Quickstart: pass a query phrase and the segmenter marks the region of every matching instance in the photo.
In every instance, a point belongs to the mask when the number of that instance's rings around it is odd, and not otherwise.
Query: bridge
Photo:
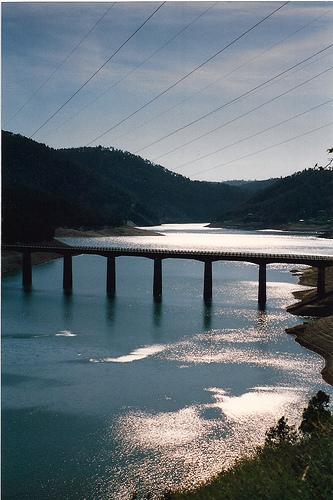
[[[82,246],[57,245],[53,244],[48,245],[26,244],[7,244],[2,246],[2,250],[10,250],[22,253],[22,282],[24,289],[29,290],[32,285],[32,272],[31,253],[38,252],[57,253],[63,257],[63,288],[66,293],[71,293],[73,286],[72,257],[83,254],[104,256],[107,260],[106,271],[106,292],[112,298],[116,293],[116,258],[121,256],[144,257],[153,260],[154,264],[153,287],[153,296],[156,301],[160,301],[162,297],[162,260],[167,259],[190,259],[204,262],[203,297],[206,303],[212,300],[212,263],[218,261],[237,261],[253,263],[259,266],[258,281],[258,302],[260,309],[266,306],[266,268],[268,264],[277,263],[309,265],[318,268],[317,293],[319,297],[325,296],[325,268],[333,265],[333,256],[317,255],[292,255],[268,253],[238,252],[233,252],[214,250],[189,250],[160,248],[129,248]]]

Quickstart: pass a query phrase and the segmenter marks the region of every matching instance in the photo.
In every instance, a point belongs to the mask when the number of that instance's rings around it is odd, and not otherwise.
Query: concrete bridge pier
[[[317,278],[317,294],[319,298],[321,298],[325,296],[325,267],[321,266],[317,268],[318,273]]]
[[[258,297],[258,305],[260,309],[264,309],[266,304],[267,297],[266,290],[266,262],[262,262],[260,263],[259,264],[259,276]]]
[[[204,264],[204,285],[203,296],[204,300],[206,303],[210,303],[212,299],[212,261],[205,261]]]
[[[67,293],[71,293],[72,291],[73,286],[72,267],[72,255],[68,254],[65,254],[63,260],[63,288],[66,294]]]
[[[154,267],[153,288],[153,295],[154,299],[156,302],[160,302],[162,298],[162,259],[158,258],[154,258]]]
[[[113,256],[108,256],[107,259],[107,282],[106,284],[107,294],[110,298],[115,296],[116,288],[116,270],[115,257]]]
[[[31,256],[31,252],[23,252],[22,255],[22,284],[25,290],[27,290],[31,289],[32,283],[32,267]]]

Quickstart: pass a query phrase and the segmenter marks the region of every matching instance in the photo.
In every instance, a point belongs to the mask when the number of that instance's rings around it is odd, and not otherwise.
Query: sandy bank
[[[289,232],[306,233],[304,234],[311,233],[315,234],[319,237],[329,238],[333,238],[333,231],[331,225],[302,224],[293,223],[295,224],[276,225],[262,226],[258,226],[258,224],[232,223],[228,223],[212,222],[205,227],[227,229],[246,230],[250,231],[263,230],[277,230]]]
[[[291,328],[286,329],[287,333],[292,334],[296,336],[296,341],[305,347],[321,355],[325,361],[325,365],[321,373],[324,380],[331,385],[333,385],[333,266],[326,270],[325,282],[326,286],[326,296],[322,299],[318,299],[315,289],[294,292],[294,297],[301,300],[287,308],[288,312],[301,316],[317,316],[317,318]],[[316,286],[317,278],[317,268],[309,268],[302,273],[299,280],[299,283],[306,286]]]
[[[60,228],[56,229],[55,233],[55,237],[63,238],[64,237],[96,237],[119,236],[161,236],[162,234],[157,232],[139,228],[135,227],[125,226],[118,227],[105,227],[101,229],[95,230],[80,230],[64,228]]]
[[[303,316],[325,316],[333,314],[333,266],[326,268],[325,279],[326,296],[320,300],[317,296],[316,288],[309,288],[311,289],[293,292],[294,297],[300,301],[291,305],[286,309],[292,314]],[[317,286],[317,268],[308,268],[299,276],[299,284],[304,286],[315,287]]]
[[[286,332],[292,334],[296,335],[296,341],[305,347],[321,355],[325,360],[325,366],[321,372],[323,379],[332,386],[333,384],[333,315],[313,320],[308,323],[304,323],[291,328],[286,329]]]
[[[1,274],[5,275],[14,273],[21,269],[22,261],[22,257],[21,253],[11,251],[7,251],[2,253],[1,260]],[[59,258],[59,254],[42,253],[37,252],[32,254],[32,265],[39,265]]]
[[[6,275],[14,273],[21,269],[22,265],[22,255],[20,252],[10,251],[5,250],[1,254],[1,275]],[[54,253],[33,252],[31,256],[32,264],[35,265],[39,265],[60,258],[60,254]],[[65,247],[66,245],[59,241],[55,240],[51,240],[51,241],[44,242],[48,245],[52,244],[61,247]],[[40,243],[43,244],[43,242]]]
[[[122,227],[107,227],[100,230],[93,231],[75,230],[77,229],[58,228],[55,232],[55,238],[70,237],[93,237],[122,236],[156,236],[161,234],[154,231],[145,230],[134,227],[124,226]],[[20,253],[11,251],[4,251],[1,256],[1,274],[6,275],[14,273],[21,269],[22,257]],[[53,254],[40,252],[32,253],[32,265],[39,265],[60,258],[59,254]],[[66,246],[65,244],[55,239],[55,240],[47,242],[47,244],[54,244],[58,246]]]

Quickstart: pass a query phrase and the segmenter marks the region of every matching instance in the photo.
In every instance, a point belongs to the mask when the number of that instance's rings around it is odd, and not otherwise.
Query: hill
[[[130,221],[137,225],[152,225],[171,222],[179,223],[216,221],[214,225],[237,225],[254,228],[279,226],[297,222],[301,220],[308,224],[330,224],[333,219],[333,173],[331,168],[308,169],[284,178],[259,181],[237,181],[215,182],[193,181],[126,151],[98,146],[57,150],[17,134],[2,131],[2,210],[3,218],[2,231],[3,241],[32,241],[50,239],[57,227],[94,229],[125,224]]]
[[[22,136],[4,131],[2,135],[2,185],[3,241],[20,241],[49,239],[54,233],[55,227],[90,228],[120,225],[130,220],[139,225],[146,225],[173,222],[204,222],[209,221],[240,203],[249,196],[240,188],[219,183],[194,181],[152,163],[128,152],[99,146],[57,150]]]
[[[228,210],[218,217],[219,224],[243,225],[251,227],[271,227],[295,223],[331,226],[333,221],[333,169],[320,167],[305,170],[275,181],[272,185],[258,192],[249,198],[236,209]]]
[[[278,179],[276,178],[269,178],[271,179],[261,180],[233,180],[223,181],[223,183],[231,186],[235,186],[243,188],[243,190],[247,190],[252,192],[252,194],[268,187],[269,187],[275,183]]]

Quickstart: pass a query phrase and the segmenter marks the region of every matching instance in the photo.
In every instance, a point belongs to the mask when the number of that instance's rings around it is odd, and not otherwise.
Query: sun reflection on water
[[[321,357],[303,351],[283,332],[287,323],[285,306],[291,302],[291,291],[302,288],[288,282],[290,266],[270,263],[267,275],[268,307],[265,313],[257,310],[258,270],[254,264],[216,262],[213,266],[214,296],[211,306],[202,305],[202,262],[163,261],[164,276],[163,303],[151,305],[151,263],[118,258],[119,279],[118,298],[108,301],[104,311],[98,307],[102,300],[99,276],[105,276],[104,261],[100,266],[98,257],[75,258],[83,282],[90,284],[86,294],[63,297],[61,320],[50,336],[57,338],[55,347],[44,347],[46,336],[23,330],[20,339],[43,338],[38,350],[38,359],[46,352],[45,360],[40,364],[47,373],[56,365],[66,382],[53,392],[48,387],[44,392],[36,382],[34,401],[47,401],[60,412],[66,406],[81,416],[98,415],[98,432],[92,434],[94,455],[83,448],[90,435],[71,426],[71,434],[66,454],[71,454],[64,466],[69,472],[60,479],[78,485],[77,495],[86,496],[81,487],[77,463],[96,488],[91,498],[128,500],[136,490],[140,499],[146,498],[149,491],[156,499],[165,488],[194,487],[230,465],[241,455],[250,454],[264,439],[265,431],[284,414],[291,423],[297,420],[312,391],[320,382]],[[192,227],[166,226],[155,228],[168,236],[62,239],[71,244],[123,247],[177,248],[285,253],[333,254],[330,240],[270,233],[228,231],[217,229],[204,230],[202,223]],[[15,366],[20,370],[25,360],[22,349],[16,349],[16,331],[12,332]],[[29,401],[18,383],[17,392],[25,405]],[[96,311],[88,321],[88,298]],[[82,449],[73,455],[72,441],[77,440]],[[36,474],[40,456],[33,465],[37,482],[44,473]],[[24,295],[24,309],[33,296]],[[81,362],[72,364],[72,359],[78,356]],[[76,377],[70,386],[71,375]],[[134,323],[134,332],[128,325]]]
[[[321,357],[307,356],[299,352],[284,351],[280,336],[284,335],[285,313],[282,308],[276,307],[267,314],[251,308],[245,311],[251,325],[246,328],[214,328],[184,337],[177,341],[166,344],[143,345],[121,356],[106,356],[94,361],[114,363],[168,363],[171,370],[185,370],[199,369],[205,365],[214,367],[232,367],[236,376],[240,376],[245,366],[258,369],[258,381],[236,394],[224,386],[203,385],[196,402],[183,406],[167,395],[168,405],[161,411],[149,409],[123,408],[117,419],[111,422],[105,433],[105,450],[110,448],[109,442],[118,443],[109,460],[110,465],[104,476],[100,478],[99,497],[118,500],[128,500],[134,492],[142,499],[149,493],[152,499],[158,499],[165,489],[193,488],[202,482],[208,480],[224,468],[228,468],[241,456],[252,453],[264,441],[265,431],[283,415],[287,416],[290,423],[298,422],[301,406],[306,404],[308,384],[316,385],[322,363]],[[276,283],[270,289],[281,303],[291,292],[287,283]],[[244,315],[244,310],[235,306],[225,310],[215,309],[214,314]],[[261,370],[274,374],[273,380],[276,385],[270,385]]]
[[[295,378],[301,378],[304,376],[313,377],[321,362],[319,358],[311,358],[311,362],[299,354],[293,354],[281,351],[263,353],[261,348],[262,344],[272,340],[266,338],[263,332],[254,329],[252,330],[216,330],[208,333],[196,335],[165,347],[165,349],[159,355],[170,361],[176,361],[182,364],[245,364],[264,367],[269,367],[289,374],[292,373]],[[253,347],[253,343],[258,343],[257,348]]]
[[[129,353],[129,354],[116,357],[92,358],[89,359],[90,362],[95,363],[129,363],[135,361],[142,360],[161,352],[165,349],[165,345],[159,345],[155,344],[157,345],[153,345],[141,347]]]
[[[66,237],[57,239],[65,243],[82,246],[90,246],[92,242],[96,246],[128,247],[132,246],[138,248],[147,247],[151,248],[196,249],[221,250],[235,252],[242,250],[252,252],[271,253],[273,247],[275,253],[299,253],[314,254],[318,253],[318,243],[316,237],[295,235],[284,233],[253,231],[244,232],[235,230],[228,230],[221,228],[207,228],[205,224],[189,224],[176,226],[165,224],[161,226],[142,228],[159,232],[162,236],[118,236],[90,238],[74,238]],[[332,250],[329,240],[324,240],[321,244],[321,254],[326,255],[332,255]]]
[[[109,431],[121,442],[122,453],[126,455],[127,466],[126,471],[109,469],[110,478],[103,493],[109,499],[129,499],[129,492],[136,491],[142,499],[148,491],[155,498],[159,498],[164,489],[181,487],[191,488],[217,474],[221,469],[231,466],[238,457],[241,449],[242,455],[252,453],[256,446],[263,442],[265,429],[276,422],[278,417],[287,413],[290,421],[294,421],[297,414],[297,406],[304,396],[302,388],[286,387],[254,387],[249,391],[239,396],[232,396],[222,388],[205,388],[211,395],[211,403],[192,405],[175,411],[160,413],[154,413],[138,411],[130,411],[119,418],[116,427]],[[141,461],[137,460],[137,451],[141,452]]]
[[[279,391],[275,390],[271,387],[256,387],[251,391],[238,396],[228,396],[225,390],[217,388],[209,388],[208,391],[212,393],[215,400],[215,406],[220,409],[229,419],[238,421],[248,417],[268,414],[276,415],[278,411],[285,407],[289,404],[293,402],[295,395],[296,388],[289,389],[281,387]]]
[[[225,387],[202,387],[203,395],[199,402],[169,411],[145,411],[128,408],[108,429],[106,436],[119,443],[117,464],[126,462],[126,466],[110,466],[107,479],[101,482],[101,496],[110,499],[128,499],[135,490],[141,499],[149,492],[152,498],[158,498],[165,489],[193,488],[203,481],[208,480],[222,469],[230,467],[240,455],[251,454],[264,440],[266,430],[285,414],[292,424],[299,418],[299,408],[307,399],[307,390],[303,383],[305,379],[315,379],[320,360],[310,361],[300,356],[281,351],[263,354],[254,344],[262,345],[267,331],[254,328],[214,330],[185,338],[165,346],[151,356],[176,364],[175,368],[189,368],[194,365],[214,364],[245,365],[274,368],[279,374],[280,383],[276,385],[256,385],[238,394],[233,394]]]

